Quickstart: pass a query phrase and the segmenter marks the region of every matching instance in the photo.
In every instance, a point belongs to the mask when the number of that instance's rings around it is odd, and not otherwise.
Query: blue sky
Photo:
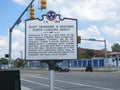
[[[57,14],[61,14],[62,16],[63,17],[74,18],[78,19],[78,35],[81,36],[82,39],[85,39],[94,38],[98,40],[102,40],[106,39],[107,43],[107,49],[110,50],[111,50],[111,46],[115,43],[119,43],[120,45],[120,0],[47,0],[47,9],[42,11],[40,10],[38,10],[38,0],[35,0],[34,4],[35,12],[35,17],[37,18],[41,17],[42,14],[46,14],[46,12],[50,10],[54,10]],[[1,0],[0,3],[0,28],[0,53],[0,57],[4,57],[4,54],[8,53],[8,49],[9,45],[8,46],[9,40],[9,31],[8,29],[14,24],[17,19],[27,6],[29,4],[31,0]],[[28,12],[23,16],[22,21],[19,25],[15,27],[13,31],[12,48],[12,58],[15,58],[20,57],[20,51],[24,51],[24,39],[25,19],[29,18],[29,14]],[[100,42],[85,41],[81,41],[81,44],[79,44],[79,47],[83,48],[98,49],[103,49],[104,47],[104,43]]]

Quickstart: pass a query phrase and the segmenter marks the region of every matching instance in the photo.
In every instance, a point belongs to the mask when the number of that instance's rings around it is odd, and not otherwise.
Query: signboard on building
[[[31,20],[26,20],[26,24],[25,45],[25,56],[26,60],[55,60],[72,59],[77,59],[77,19],[65,18],[61,19],[59,14],[57,14],[53,11],[49,11],[46,15],[43,15],[42,19],[38,19],[38,18]]]

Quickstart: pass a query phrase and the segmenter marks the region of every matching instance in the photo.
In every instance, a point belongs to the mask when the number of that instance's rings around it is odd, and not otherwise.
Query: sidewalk
[[[21,90],[33,90],[24,86],[21,86]]]
[[[118,71],[118,68],[94,68],[93,66],[93,72],[113,72]],[[70,68],[71,71],[85,71],[86,68],[84,67],[82,68]]]

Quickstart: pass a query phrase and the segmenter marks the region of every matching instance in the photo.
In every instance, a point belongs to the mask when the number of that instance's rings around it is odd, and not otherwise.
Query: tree
[[[92,49],[88,50],[83,54],[82,54],[78,57],[79,59],[88,58],[89,59],[93,57],[94,55],[94,50],[90,50]]]
[[[18,57],[18,59],[14,61],[15,68],[16,67],[24,67],[26,63],[25,60],[19,59]]]
[[[120,52],[120,47],[119,43],[114,43],[111,48],[112,48],[112,51],[115,52]]]
[[[89,56],[91,59],[94,55],[94,51],[92,50],[87,50],[86,54],[89,55]]]
[[[1,58],[0,61],[1,64],[8,64],[8,59],[4,58]]]

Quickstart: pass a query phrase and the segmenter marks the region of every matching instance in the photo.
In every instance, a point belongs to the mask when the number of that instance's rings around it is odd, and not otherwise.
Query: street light
[[[105,55],[106,67],[107,68],[108,59],[107,58],[107,51],[106,44],[106,40],[104,40],[105,48]]]
[[[32,0],[25,10],[23,12],[16,21],[13,25],[9,30],[9,60],[8,65],[9,63],[9,69],[11,69],[11,55],[12,49],[11,51],[12,45],[12,32],[15,26],[19,24],[21,21],[21,19],[24,14],[32,4],[35,0]]]

